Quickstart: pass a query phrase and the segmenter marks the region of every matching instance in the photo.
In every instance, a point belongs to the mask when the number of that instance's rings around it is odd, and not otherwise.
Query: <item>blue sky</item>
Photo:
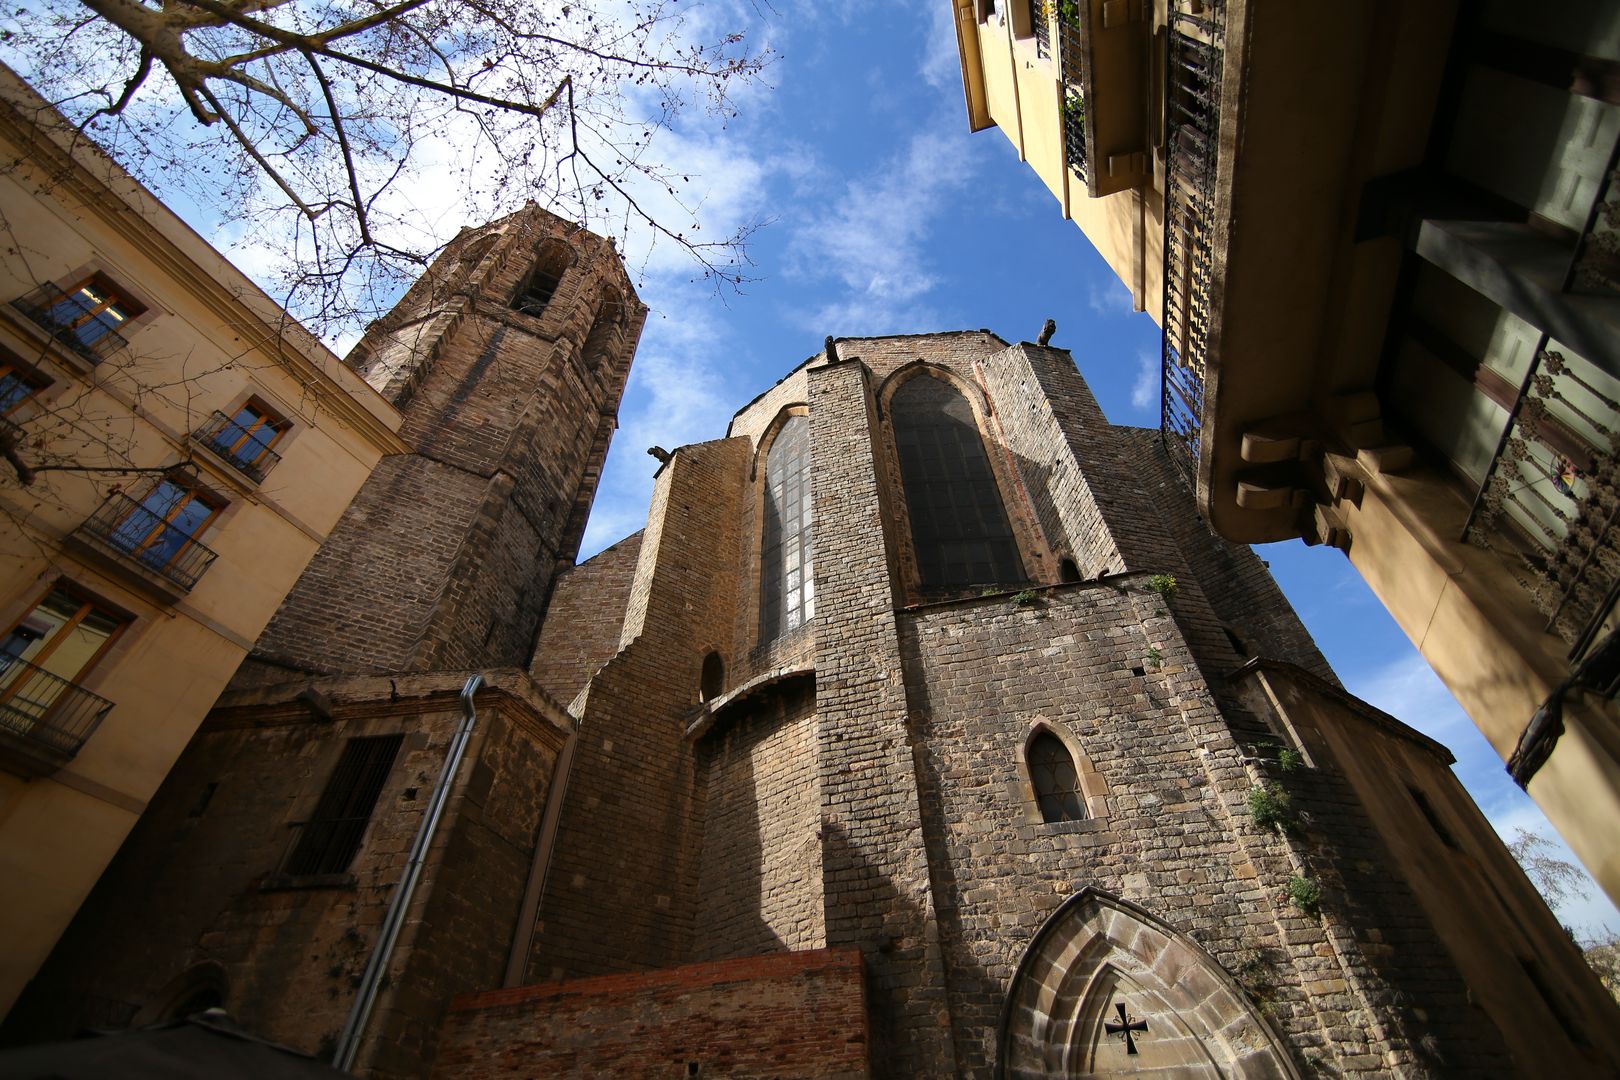
[[[722,436],[730,414],[819,348],[823,338],[985,327],[1010,340],[1032,339],[1047,316],[1058,322],[1054,343],[1069,349],[1112,422],[1152,426],[1157,424],[1159,332],[1147,315],[1132,313],[1126,292],[998,130],[969,134],[947,0],[873,5],[847,3],[788,9],[763,27],[780,58],[767,75],[774,91],[746,95],[742,115],[723,131],[690,138],[697,191],[708,193],[705,210],[722,222],[769,218],[752,249],[758,281],[724,302],[659,255],[648,264],[641,289],[649,315],[583,555],[613,542],[644,524],[655,463],[644,451]],[[1318,642],[1350,690],[1440,740],[1457,755],[1456,772],[1500,832],[1526,827],[1558,840],[1538,808],[1510,781],[1496,756],[1340,553],[1294,542],[1259,549]],[[1593,884],[1586,899],[1565,904],[1560,917],[1583,934],[1607,925],[1620,930],[1620,914]]]

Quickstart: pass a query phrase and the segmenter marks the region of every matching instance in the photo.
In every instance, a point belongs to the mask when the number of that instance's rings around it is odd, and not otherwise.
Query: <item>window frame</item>
[[[814,525],[811,482],[811,436],[808,409],[790,406],[771,427],[768,440],[761,445],[760,556],[757,593],[759,642],[765,644],[783,639],[813,621],[815,612],[814,577]],[[790,448],[796,457],[795,476],[783,480],[784,491],[790,486],[798,489],[793,533],[781,528],[774,544],[770,518],[773,499],[771,469],[774,456],[783,450],[784,437],[798,441]],[[784,553],[790,539],[798,543],[799,603],[790,605],[789,571],[783,554],[773,558],[773,553]],[[780,600],[776,600],[774,585],[780,579]],[[799,621],[792,621],[796,611]]]
[[[54,381],[35,366],[27,363],[14,355],[10,350],[0,347],[0,418],[10,419],[12,415],[29,403],[37,401],[41,393],[53,385]],[[4,387],[8,379],[27,388],[27,392],[22,394],[7,404],[5,397]]]
[[[33,322],[70,353],[94,366],[127,342],[128,330],[153,309],[102,268],[85,268],[67,277],[73,284],[65,287],[53,282],[47,282],[14,301],[14,305],[25,311]],[[74,297],[81,291],[94,289],[90,296],[96,301],[87,308],[82,305],[70,319],[56,319],[50,313],[66,305],[75,305]],[[102,326],[104,331],[88,340],[79,331],[89,325]],[[110,310],[118,319],[116,327],[100,322],[98,318]]]
[[[275,451],[294,427],[293,423],[278,410],[270,406],[257,394],[251,394],[228,410],[219,410],[227,425],[243,434],[227,447],[215,437],[202,437],[197,440],[209,451],[233,467],[237,472],[250,476],[262,476],[267,470],[262,468],[265,459]],[[237,450],[251,441],[260,448],[251,459],[241,456]],[[254,424],[244,428],[239,419],[243,412],[254,412],[258,418]],[[264,428],[273,433],[268,441],[261,442],[255,439],[255,433]]]
[[[1107,829],[1109,812],[1107,783],[1066,725],[1038,716],[1024,732],[1015,752],[1014,767],[1016,778],[1009,783],[1008,794],[1023,814],[1019,831],[1022,836],[1096,832]],[[1044,734],[1051,736],[1067,751],[1077,776],[1078,794],[1085,815],[1077,819],[1049,822],[1042,811],[1029,760],[1030,750]]]
[[[11,621],[6,632],[0,639],[0,655],[5,653],[3,646],[30,617],[58,591],[77,601],[79,606],[73,617],[58,630],[38,655],[22,661],[44,671],[43,662],[53,654],[70,631],[79,625],[91,611],[100,611],[118,624],[91,656],[81,664],[73,676],[56,675],[73,685],[80,685],[79,680],[92,671],[102,662],[113,645],[128,629],[135,619],[127,611],[110,604],[65,578],[59,578],[49,585]],[[11,687],[0,688],[0,705],[10,699]],[[21,653],[11,654],[15,659],[23,660]]]
[[[1024,586],[1031,583],[1025,541],[1014,505],[1008,500],[1005,484],[981,421],[982,397],[977,402],[947,370],[921,364],[901,369],[885,381],[880,398],[900,505],[904,507],[905,534],[902,541],[910,553],[915,589],[927,594],[948,593],[990,586]],[[969,539],[983,546],[992,580],[957,581],[945,572],[950,565],[943,538],[930,546],[941,547],[938,567],[924,560],[924,547],[918,540],[919,509],[949,509],[958,523],[968,517],[959,511],[970,507],[959,498],[960,488],[979,483],[993,499],[1005,532],[1003,537],[984,532]],[[907,461],[913,439],[910,429],[924,427],[953,431],[953,446],[962,452],[963,464],[983,464],[984,473],[936,480],[914,470],[908,477]],[[905,397],[921,388],[913,385],[919,379],[932,379],[961,401],[969,413],[965,422],[941,423],[933,417],[954,401],[942,397],[936,408],[927,409],[928,423],[920,426],[904,418],[912,409]],[[951,493],[944,507],[914,505],[914,492],[922,493],[928,485],[947,487]],[[999,557],[1008,562],[998,569],[1011,571],[1014,577],[1003,577],[995,566]],[[989,503],[971,500],[976,517]],[[976,447],[980,462],[968,462],[970,448]],[[1006,549],[997,557],[996,545],[1004,540]],[[936,464],[948,464],[942,456]],[[939,580],[930,580],[936,570]]]
[[[121,541],[114,541],[114,546],[143,565],[160,573],[175,563],[195,545],[202,543],[203,538],[229,506],[229,502],[189,478],[167,476],[159,478],[140,498],[131,497],[138,507],[159,520],[146,533],[138,544],[128,548]],[[187,537],[162,563],[154,564],[143,556],[170,527]],[[160,514],[147,504],[165,484],[185,493],[185,498],[176,500]],[[207,508],[208,514],[189,531],[172,523],[194,501]],[[109,536],[115,536],[137,512],[133,507],[113,525]]]

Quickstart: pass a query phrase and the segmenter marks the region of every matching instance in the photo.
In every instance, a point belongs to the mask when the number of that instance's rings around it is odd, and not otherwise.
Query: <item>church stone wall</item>
[[[559,576],[530,669],[535,678],[558,702],[569,703],[585,685],[592,673],[616,653],[639,557],[643,533],[638,531]]]
[[[201,986],[214,986],[235,1020],[253,1032],[310,1053],[331,1054],[461,716],[459,676],[403,676],[392,679],[327,678],[314,686],[330,707],[331,719],[313,718],[300,684],[237,693],[210,716],[11,1019],[35,1037],[67,1037],[87,1024],[153,1022]],[[567,721],[520,672],[494,673],[477,698],[479,717],[380,994],[360,1063],[378,1077],[421,1077],[429,1064],[445,1001],[450,995],[499,983],[512,940],[537,828]],[[284,865],[350,737],[404,735],[360,847],[345,873],[318,877],[288,877]]]
[[[1451,1068],[1483,1074],[1507,1064],[1505,1048],[1488,1025],[1482,1025],[1443,947],[1360,806],[1328,776],[1302,777],[1294,799],[1311,824],[1295,838],[1254,827],[1244,804],[1259,775],[1192,664],[1188,645],[1135,575],[1098,584],[1055,587],[1022,604],[1003,596],[923,608],[906,616],[902,625],[922,787],[959,1062],[970,1073],[994,1061],[996,1021],[1011,975],[1036,929],[1082,883],[1164,914],[1234,972],[1249,968],[1273,1018],[1299,1047],[1331,1045],[1346,1071],[1380,1071],[1393,1063],[1421,1069],[1438,1064],[1423,1051],[1425,1035],[1442,1040]],[[1023,746],[1037,723],[1060,729],[1079,748],[1106,786],[1105,810],[1075,823],[1030,823],[1024,812],[1027,777],[1017,769]],[[1285,883],[1298,872],[1324,882],[1326,918],[1306,916],[1284,896]],[[1422,1012],[1400,1007],[1404,987],[1424,985]],[[1367,944],[1366,927],[1377,927],[1398,948]],[[1142,664],[1147,647],[1160,649],[1162,664]]]
[[[859,362],[810,369],[813,516],[823,526],[816,535],[817,612],[815,617],[823,874],[829,947],[861,946],[868,965],[875,1064],[882,1075],[947,1075],[955,1071],[948,1030],[939,1023],[946,1001],[927,857],[923,844],[916,774],[912,764],[888,550],[881,516],[874,451],[875,415],[866,370]]]
[[[698,709],[701,663],[714,644],[716,626],[728,626],[737,597],[738,519],[748,465],[747,440],[727,439],[681,448],[660,470],[623,622],[620,651],[602,666],[573,707],[579,718],[579,739],[529,962],[530,978],[555,979],[623,972],[683,962],[691,953],[703,810],[694,756],[684,731]]]
[[[818,948],[826,944],[819,835],[820,795],[816,767],[817,726],[813,682],[806,678],[782,684],[726,711],[742,714],[724,717],[696,746],[697,764],[703,787],[705,813],[693,959],[722,959],[767,952]]]

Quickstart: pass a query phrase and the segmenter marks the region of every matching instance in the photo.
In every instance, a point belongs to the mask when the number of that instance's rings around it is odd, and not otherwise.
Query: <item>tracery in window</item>
[[[969,401],[950,384],[939,378],[917,375],[900,386],[891,399],[890,407],[916,558],[924,587],[1019,583],[1025,580],[1012,531]]]
[[[1080,790],[1079,775],[1072,756],[1062,741],[1052,732],[1042,730],[1029,743],[1027,754],[1028,770],[1043,820],[1048,823],[1083,820],[1086,816],[1084,798]]]
[[[804,415],[793,415],[782,426],[768,452],[765,473],[764,538],[761,568],[760,639],[771,641],[814,617],[814,598],[811,549],[811,513],[809,425]]]

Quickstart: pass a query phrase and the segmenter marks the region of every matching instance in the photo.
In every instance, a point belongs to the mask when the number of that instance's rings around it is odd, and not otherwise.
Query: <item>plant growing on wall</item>
[[[1304,914],[1314,917],[1320,914],[1322,897],[1320,885],[1313,879],[1296,873],[1290,876],[1285,885],[1285,891],[1292,903]]]
[[[1288,793],[1273,785],[1260,785],[1250,789],[1246,797],[1246,807],[1254,823],[1260,827],[1274,829],[1280,833],[1291,832],[1298,826]]]
[[[1177,590],[1177,580],[1173,575],[1165,574],[1154,574],[1148,580],[1147,585],[1150,590],[1156,593],[1167,603],[1172,600]]]

